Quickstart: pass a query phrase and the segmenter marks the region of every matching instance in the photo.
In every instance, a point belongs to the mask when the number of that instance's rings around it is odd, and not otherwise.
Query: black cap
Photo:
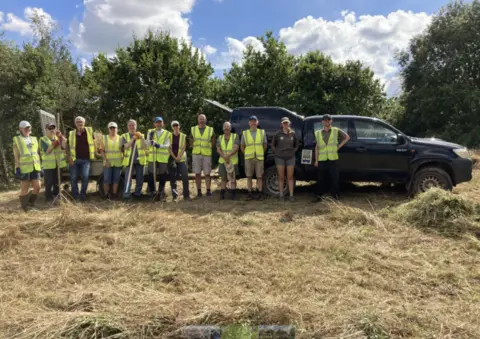
[[[322,121],[328,120],[332,120],[331,116],[329,114],[325,114],[324,116],[323,114]]]

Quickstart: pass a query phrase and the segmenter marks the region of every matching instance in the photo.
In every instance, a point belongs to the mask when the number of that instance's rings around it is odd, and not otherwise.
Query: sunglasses
[[[175,127],[179,127],[179,125],[178,124],[174,124],[171,126]]]
[[[109,127],[109,129],[116,129],[118,127],[115,127],[111,126],[113,127]]]
[[[54,127],[48,127],[48,130],[55,130],[56,127],[52,126]]]

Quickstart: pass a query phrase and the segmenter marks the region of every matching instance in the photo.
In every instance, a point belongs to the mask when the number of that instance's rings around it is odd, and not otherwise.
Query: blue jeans
[[[108,185],[115,184],[119,184],[120,180],[121,173],[122,167],[104,167],[104,184],[110,184]]]
[[[81,176],[82,178],[82,182],[80,196],[83,199],[85,199],[86,193],[88,187],[90,167],[90,160],[80,159],[76,159],[74,163],[70,168],[70,172],[71,186],[72,194],[74,199],[77,200],[79,195],[78,188],[78,177]]]
[[[135,173],[136,181],[135,193],[133,194],[136,196],[140,196],[141,194],[144,181],[144,166],[142,165],[138,162],[137,162],[133,164],[132,168],[132,172],[134,172]],[[130,192],[132,181],[132,180],[133,174],[132,176],[129,183],[125,183],[128,185],[128,190],[126,193],[124,192],[126,196],[130,196]],[[126,182],[129,176],[130,167],[128,166],[125,170],[125,182]]]

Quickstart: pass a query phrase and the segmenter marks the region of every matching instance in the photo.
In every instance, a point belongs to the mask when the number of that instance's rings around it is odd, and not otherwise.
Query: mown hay
[[[421,194],[411,201],[400,205],[394,208],[390,214],[396,220],[405,222],[420,228],[425,228],[434,230],[444,233],[459,233],[468,231],[476,228],[480,213],[480,207],[479,205],[455,195],[450,192],[437,188],[433,188]]]

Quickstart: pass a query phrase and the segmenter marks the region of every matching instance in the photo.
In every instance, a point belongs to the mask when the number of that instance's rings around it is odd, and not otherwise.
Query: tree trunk
[[[0,133],[0,171],[1,175],[0,179],[2,182],[6,187],[8,190],[10,187],[10,182],[9,171],[6,157],[5,152],[5,147],[4,147],[2,135]]]

